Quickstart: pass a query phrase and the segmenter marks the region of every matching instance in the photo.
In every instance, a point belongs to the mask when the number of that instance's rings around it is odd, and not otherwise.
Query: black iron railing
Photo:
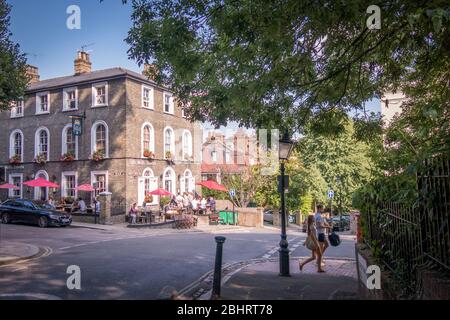
[[[438,270],[450,276],[450,235],[449,230],[450,196],[450,173],[449,158],[440,156],[424,162],[424,167],[417,175],[417,183],[419,198],[415,205],[408,205],[391,202],[375,203],[364,214],[368,232],[365,238],[366,243],[373,248],[378,258],[386,267],[392,271],[406,291],[413,293],[420,290],[420,280],[418,276],[418,270]]]

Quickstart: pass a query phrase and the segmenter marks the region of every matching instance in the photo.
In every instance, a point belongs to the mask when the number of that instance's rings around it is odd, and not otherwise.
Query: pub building
[[[37,67],[28,66],[30,81],[23,100],[19,101],[8,111],[0,111],[0,124],[2,131],[0,138],[0,179],[0,183],[10,183],[16,185],[18,189],[0,190],[0,201],[9,198],[19,198],[46,200],[51,197],[57,201],[63,198],[69,200],[80,197],[90,204],[95,196],[104,191],[111,193],[113,221],[120,222],[125,220],[124,216],[134,201],[140,206],[146,201],[147,205],[156,206],[159,200],[157,196],[147,197],[148,192],[161,187],[174,194],[194,191],[200,178],[202,128],[199,123],[188,121],[170,91],[144,76],[149,65],[145,65],[143,75],[120,67],[92,71],[88,52],[79,51],[74,62],[74,74],[40,81]],[[32,187],[23,186],[23,182],[40,177],[59,184],[60,188]],[[94,193],[75,190],[81,184],[89,184],[95,188]]]

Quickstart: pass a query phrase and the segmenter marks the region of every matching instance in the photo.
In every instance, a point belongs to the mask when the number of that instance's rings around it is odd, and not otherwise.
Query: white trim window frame
[[[106,122],[102,120],[98,120],[92,125],[91,130],[91,157],[93,153],[97,151],[97,137],[96,132],[97,134],[97,127],[102,124],[105,128],[105,144],[104,157],[107,158],[109,157],[109,130],[108,126]]]
[[[14,184],[14,178],[19,178],[20,180],[20,182],[18,186],[19,188],[18,190],[10,189],[8,189],[8,197],[13,198],[22,198],[23,196],[23,184],[22,186],[23,180],[23,173],[13,173],[9,174],[8,180],[10,184]],[[19,191],[19,195],[15,195],[15,191],[16,192]]]
[[[176,174],[172,167],[168,167],[164,170],[163,177],[163,189],[164,189],[174,194],[176,194]],[[171,181],[171,190],[166,189],[166,182],[169,180]],[[170,172],[170,176],[168,180],[167,178],[166,180],[166,176],[168,172]]]
[[[72,87],[68,88],[64,88],[63,91],[63,111],[71,111],[78,110],[78,88],[76,87]]]
[[[164,92],[163,95],[163,112],[169,114],[174,114],[174,105],[173,96],[172,94],[168,92]],[[168,107],[168,111],[167,109],[166,107]]]
[[[170,152],[173,158],[175,155],[175,131],[170,127],[165,127],[163,131],[163,135],[164,157],[165,157],[167,151],[171,151]],[[168,130],[171,131],[170,142],[170,148],[171,149],[167,150],[166,141],[166,133]]]
[[[24,116],[24,100],[22,99],[18,100],[20,101],[14,102],[16,103],[12,106],[11,111],[10,118],[20,118]]]
[[[61,197],[68,197],[77,198],[78,194],[76,189],[78,185],[78,173],[75,171],[63,171],[61,174]],[[67,190],[68,192],[67,183],[67,177],[69,176],[74,177],[73,186],[73,195],[68,195]]]
[[[188,160],[192,157],[193,153],[193,146],[192,135],[190,131],[186,129],[183,131],[182,140],[182,156],[183,160]],[[186,133],[188,136],[188,138],[186,138]]]
[[[16,144],[16,140],[15,138],[16,134],[20,134],[21,138],[20,143],[20,161],[23,162],[24,154],[24,137],[23,133],[20,129],[16,129],[12,131],[10,135],[9,146],[9,157],[10,159],[17,154],[16,149],[17,148]]]
[[[47,91],[46,92],[42,92],[36,93],[36,115],[45,114],[49,114],[50,112],[51,101],[50,100],[50,93],[51,92]]]
[[[154,110],[154,90],[152,87],[144,85],[142,85],[141,94],[141,104],[142,108],[153,110]]]
[[[92,84],[92,108],[99,107],[104,107],[108,106],[109,101],[108,97],[108,93],[109,89],[108,82],[100,82],[102,83],[98,83]],[[99,93],[98,89],[99,89],[103,87],[103,91],[101,95],[104,98],[99,102],[98,96],[99,98]]]
[[[153,152],[155,155],[155,139],[154,128],[151,123],[147,122],[146,122],[142,125],[141,130],[141,157],[144,158],[144,150],[146,149],[144,145],[144,136],[145,132],[144,131],[146,127],[149,127],[150,129],[149,144],[149,151]]]
[[[101,175],[105,176],[105,184],[104,189],[105,192],[109,192],[109,175],[107,170],[103,170],[105,171],[91,171],[91,175],[90,173],[91,179],[91,186],[94,186],[94,183],[97,182],[96,176],[100,176]]]
[[[61,156],[67,153],[68,152],[67,143],[67,131],[70,129],[72,129],[72,124],[68,124],[63,128],[62,133],[62,141],[61,139],[62,145]],[[78,136],[74,136],[72,133],[72,138],[74,139],[73,143],[75,143],[75,148],[74,153],[76,161],[78,158]]]
[[[43,153],[43,151],[41,147],[41,132],[44,131],[47,133],[46,150],[46,160],[49,161],[50,159],[50,131],[45,127],[40,127],[36,130],[35,135],[35,140],[34,157],[36,157],[41,154]]]

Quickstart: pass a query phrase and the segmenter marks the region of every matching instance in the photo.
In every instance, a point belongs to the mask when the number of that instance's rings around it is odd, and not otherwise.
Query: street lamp
[[[285,167],[284,162],[287,161],[294,147],[294,143],[290,140],[289,133],[286,131],[283,136],[279,143],[279,148],[280,170],[281,174],[279,182],[280,186],[281,204],[281,236],[279,253],[280,267],[280,276],[290,276],[289,267],[289,253],[287,237],[286,232],[286,221],[285,198],[286,180],[285,173]]]

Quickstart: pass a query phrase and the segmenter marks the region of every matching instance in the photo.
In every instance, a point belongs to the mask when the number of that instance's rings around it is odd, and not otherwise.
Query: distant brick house
[[[29,68],[31,80],[23,100],[17,103],[11,110],[0,112],[0,124],[2,131],[0,138],[0,166],[5,180],[18,186],[19,190],[0,190],[0,198],[17,197],[40,199],[81,196],[90,202],[91,194],[84,192],[76,192],[77,185],[89,183],[97,187],[96,193],[107,191],[112,193],[113,214],[123,214],[133,202],[144,203],[146,192],[162,187],[174,193],[194,190],[196,181],[200,180],[201,126],[185,119],[182,110],[175,103],[172,93],[140,74],[121,68],[92,71],[89,56],[86,52],[77,52],[74,75],[40,81],[37,68]],[[23,181],[32,179],[39,177],[59,183],[61,189],[31,188],[22,185]],[[83,121],[82,136],[73,135],[71,116],[83,114],[87,117]],[[153,197],[153,204],[157,204],[157,197]],[[168,161],[165,157],[169,157],[174,161]]]
[[[217,132],[209,132],[205,142],[203,143],[201,171],[202,176],[202,180],[207,180],[212,179],[220,183],[224,174],[240,174],[246,167],[259,163],[259,158],[256,137],[247,133],[243,130],[238,130],[235,134],[230,137],[226,138],[224,134]]]

